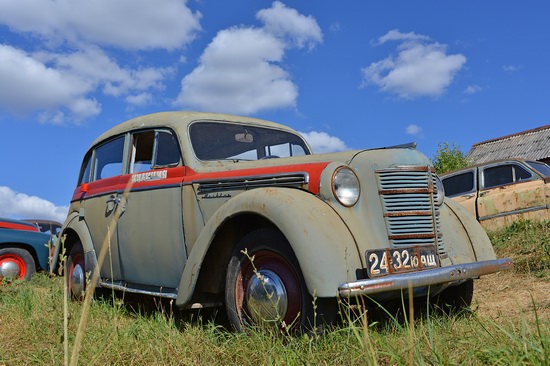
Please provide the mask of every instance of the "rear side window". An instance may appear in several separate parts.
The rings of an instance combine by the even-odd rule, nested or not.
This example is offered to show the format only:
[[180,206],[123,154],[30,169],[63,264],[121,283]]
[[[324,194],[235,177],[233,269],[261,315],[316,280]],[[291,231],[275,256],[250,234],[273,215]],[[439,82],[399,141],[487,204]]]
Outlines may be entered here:
[[474,171],[470,171],[465,173],[459,174],[443,179],[443,183],[445,190],[445,195],[449,197],[460,195],[464,194],[469,193],[475,190],[474,177]]
[[530,172],[518,165],[514,164],[505,164],[484,169],[483,173],[483,177],[484,187],[488,188],[515,183],[529,179],[533,176]]

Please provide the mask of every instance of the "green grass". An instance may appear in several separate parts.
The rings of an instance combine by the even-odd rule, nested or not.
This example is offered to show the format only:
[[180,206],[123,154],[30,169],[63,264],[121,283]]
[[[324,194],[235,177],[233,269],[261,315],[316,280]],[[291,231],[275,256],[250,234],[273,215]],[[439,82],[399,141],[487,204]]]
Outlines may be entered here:
[[541,222],[537,221],[516,221],[509,227],[496,231],[489,232],[489,236],[497,254],[500,257],[512,257],[514,261],[515,272],[532,274],[539,277],[546,277],[550,272],[550,221]]
[[[429,310],[412,322],[390,318],[383,320],[349,316],[343,325],[320,336],[289,337],[264,329],[249,329],[243,333],[231,332],[207,316],[196,313],[180,313],[171,309],[169,301],[158,304],[151,302],[147,306],[106,296],[95,296],[87,314],[88,320],[78,357],[79,364],[88,365],[375,365],[550,365],[550,319],[521,313],[517,318],[493,319],[474,313],[452,316],[432,314]],[[64,350],[63,309],[64,303],[63,278],[37,274],[29,282],[0,285],[0,365],[58,365],[68,363],[75,340],[83,305],[75,302],[68,303],[68,355]],[[548,249],[549,226],[525,222],[503,231],[490,233],[499,257],[507,255],[520,262],[518,276],[533,274],[546,280],[550,271],[547,260],[549,255],[538,251]]]

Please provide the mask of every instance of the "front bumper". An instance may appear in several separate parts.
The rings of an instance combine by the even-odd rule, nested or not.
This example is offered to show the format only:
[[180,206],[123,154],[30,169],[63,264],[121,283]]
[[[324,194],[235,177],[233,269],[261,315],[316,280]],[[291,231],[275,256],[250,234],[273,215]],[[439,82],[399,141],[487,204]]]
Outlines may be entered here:
[[393,275],[345,283],[339,286],[338,290],[341,297],[353,297],[357,296],[378,294],[379,293],[440,284],[461,281],[513,268],[512,259],[508,258],[491,260],[462,264],[421,271]]

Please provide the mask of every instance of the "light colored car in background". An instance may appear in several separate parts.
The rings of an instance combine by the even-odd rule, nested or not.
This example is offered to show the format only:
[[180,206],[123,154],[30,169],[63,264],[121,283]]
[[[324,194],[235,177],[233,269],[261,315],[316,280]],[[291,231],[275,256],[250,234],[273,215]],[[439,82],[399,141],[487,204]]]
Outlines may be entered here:
[[476,165],[441,175],[447,197],[451,198],[463,206],[478,219],[483,226],[488,229],[497,229],[509,225],[517,220],[525,219],[546,220],[550,219],[550,167],[542,162],[517,159],[509,159]]
[[347,301],[364,295],[382,301],[411,293],[415,297],[432,297],[457,308],[468,306],[472,299],[474,278],[513,267],[510,259],[497,259],[486,233],[476,220],[454,201],[445,199],[442,185],[428,158],[411,145],[315,155],[301,135],[286,126],[258,119],[220,114],[187,112],[165,112],[135,118],[118,125],[97,138],[85,154],[61,237],[67,253],[66,273],[68,290],[73,297],[81,298],[90,278],[99,277],[98,285],[105,288],[174,299],[177,306],[183,309],[213,306],[225,307],[230,322],[237,331],[249,324],[270,321],[292,329],[303,329],[335,318],[338,298]]

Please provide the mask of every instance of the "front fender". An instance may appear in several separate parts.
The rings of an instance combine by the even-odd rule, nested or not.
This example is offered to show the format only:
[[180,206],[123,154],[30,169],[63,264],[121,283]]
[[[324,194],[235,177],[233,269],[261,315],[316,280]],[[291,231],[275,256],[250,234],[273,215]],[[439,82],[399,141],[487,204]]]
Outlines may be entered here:
[[466,210],[463,206],[450,199],[446,199],[444,205],[441,209],[442,221],[441,219],[444,236],[444,241],[449,253],[449,257],[454,264],[461,264],[476,261],[483,261],[497,259],[489,238],[486,232],[473,215]]
[[184,269],[178,292],[177,305],[182,306],[189,302],[193,293],[202,263],[218,229],[230,218],[243,213],[254,213],[271,221],[287,238],[297,258],[309,292],[320,297],[335,297],[340,284],[356,279],[355,271],[362,267],[359,253],[355,240],[339,215],[328,205],[316,196],[301,190],[286,188],[258,188],[239,194],[220,207],[206,224],[193,246]]

